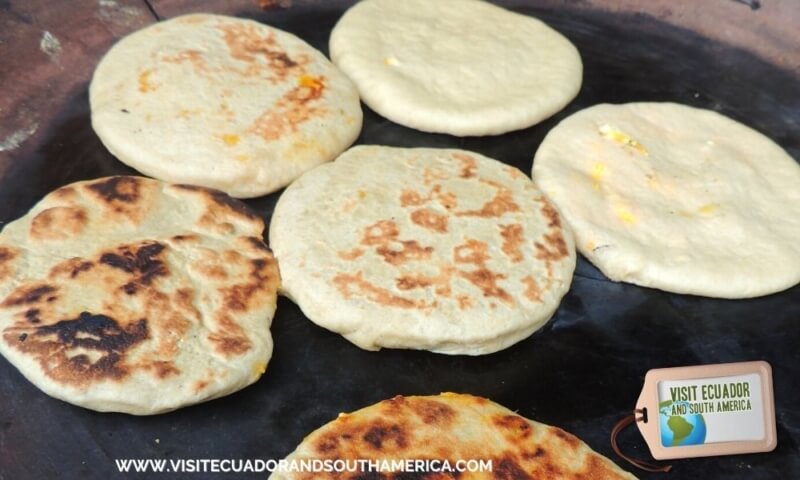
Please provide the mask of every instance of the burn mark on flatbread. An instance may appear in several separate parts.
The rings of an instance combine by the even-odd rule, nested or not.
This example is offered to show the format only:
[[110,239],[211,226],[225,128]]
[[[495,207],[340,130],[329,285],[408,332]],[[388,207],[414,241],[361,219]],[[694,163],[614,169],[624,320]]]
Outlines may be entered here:
[[344,298],[348,299],[352,297],[354,293],[367,298],[372,301],[382,305],[401,308],[426,308],[433,305],[426,304],[423,300],[415,300],[399,296],[394,294],[388,290],[373,284],[363,278],[363,272],[360,271],[354,274],[339,273],[333,279],[334,284]]
[[401,192],[400,199],[400,203],[402,207],[411,207],[420,206],[428,204],[435,198],[442,207],[449,211],[457,207],[457,197],[451,192],[443,192],[441,184],[435,184],[426,196],[422,196],[419,192],[409,189],[405,189]]
[[395,285],[400,290],[406,291],[421,288],[433,287],[436,294],[441,296],[448,297],[451,293],[451,278],[456,269],[447,264],[442,264],[438,275],[432,276],[421,274],[405,274],[401,275],[395,279]]
[[405,449],[408,445],[405,429],[396,424],[388,425],[381,422],[375,422],[375,424],[368,429],[362,438],[364,442],[376,450],[383,451],[390,451],[394,449]]
[[399,241],[401,249],[397,250],[388,245],[382,245],[376,249],[376,253],[383,257],[384,261],[392,265],[397,266],[405,263],[409,261],[418,261],[430,259],[433,251],[433,247],[426,246],[422,246],[415,240]]
[[409,261],[414,261],[425,260],[431,257],[433,251],[433,247],[425,246],[420,245],[416,240],[399,240],[399,230],[396,223],[391,220],[381,220],[365,228],[361,240],[361,245],[375,247],[374,251],[383,258],[385,262],[395,266],[403,264]]
[[5,307],[9,307],[33,304],[40,302],[45,297],[49,298],[58,291],[57,287],[45,284],[35,284],[37,285],[24,286],[17,289],[13,292],[4,300],[0,306]]
[[17,257],[19,252],[16,250],[9,247],[0,246],[0,281],[4,280],[9,277],[13,274],[13,262]]
[[298,81],[298,85],[287,92],[273,105],[262,113],[253,123],[248,131],[257,135],[269,142],[278,140],[288,134],[296,133],[300,125],[308,121],[315,116],[324,115],[325,109],[317,105],[326,89],[326,78],[322,76],[313,77],[308,75],[302,75]]
[[[34,327],[9,327],[4,332],[4,338],[9,345],[38,360],[43,372],[57,382],[77,386],[84,386],[96,381],[109,380],[122,380],[130,374],[130,366],[125,362],[127,352],[143,341],[149,338],[148,323],[144,318],[122,325],[116,320],[106,315],[90,313],[83,311],[76,318],[63,320],[53,324]],[[20,340],[21,333],[26,333],[26,340]]]
[[541,290],[535,280],[532,276],[528,275],[529,276],[524,277],[521,281],[525,286],[524,294],[527,299],[533,302],[543,303],[541,296]]
[[471,178],[475,176],[475,172],[477,168],[477,162],[475,158],[469,155],[462,153],[458,152],[451,154],[453,158],[461,162],[462,166],[460,173],[460,178],[467,179]]
[[86,188],[93,193],[102,201],[108,204],[123,203],[131,204],[139,200],[141,183],[139,178],[128,176],[117,176],[115,177],[110,177],[104,180],[95,182],[87,185]]
[[216,27],[221,31],[231,57],[247,64],[246,70],[239,72],[246,76],[261,75],[268,73],[275,82],[283,81],[293,69],[308,63],[309,59],[304,55],[297,59],[292,58],[278,45],[274,32],[264,32],[258,25],[237,23],[221,23]]
[[93,262],[76,257],[76,258],[69,259],[56,265],[50,270],[49,275],[51,277],[67,277],[71,279],[77,278],[82,273],[91,270],[94,266]]
[[530,422],[523,418],[517,415],[497,415],[492,418],[492,423],[513,443],[529,438],[532,433],[532,428]]
[[155,278],[169,275],[169,270],[161,256],[166,246],[157,242],[148,242],[137,246],[121,246],[114,252],[103,253],[100,257],[99,262],[132,275],[133,279],[123,286],[123,290],[130,295],[135,294],[141,285],[150,285]]
[[476,269],[469,271],[459,270],[458,275],[471,283],[482,291],[484,297],[497,298],[508,304],[513,304],[513,299],[509,293],[497,284],[498,280],[507,279],[507,275],[491,271],[486,265],[489,258],[488,249],[488,245],[484,242],[473,239],[468,239],[465,243],[455,247],[453,253],[453,258],[455,263],[466,263],[475,265]]
[[581,446],[581,441],[576,437],[556,427],[550,427],[548,432],[557,437],[566,445],[572,450],[576,450]]
[[54,207],[44,210],[34,217],[31,223],[29,230],[31,238],[38,240],[43,240],[48,239],[53,240],[62,239],[77,235],[81,233],[87,223],[87,214],[84,209],[77,207],[65,207]]
[[451,407],[439,401],[421,398],[415,398],[407,404],[412,412],[420,418],[425,424],[437,426],[441,428],[445,428],[451,424],[456,416],[455,410]]
[[505,186],[497,182],[490,180],[481,179],[481,182],[491,186],[496,189],[495,195],[479,209],[466,211],[456,212],[457,216],[477,217],[488,218],[500,217],[507,213],[514,212],[518,212],[521,210],[519,206],[514,200],[512,191]]
[[448,225],[448,217],[444,215],[435,212],[429,209],[420,209],[412,212],[410,218],[413,223],[436,233],[446,233]]
[[502,250],[514,263],[518,263],[522,261],[524,257],[521,248],[524,241],[524,232],[521,224],[500,225],[501,230],[500,234],[503,239]]

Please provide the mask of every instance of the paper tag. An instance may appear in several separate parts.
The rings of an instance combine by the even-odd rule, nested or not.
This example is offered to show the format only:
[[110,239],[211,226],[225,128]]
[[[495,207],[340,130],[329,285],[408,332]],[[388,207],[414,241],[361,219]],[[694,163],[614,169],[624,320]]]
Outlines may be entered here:
[[637,410],[643,413],[636,423],[655,459],[670,459],[773,451],[777,444],[771,366],[763,361],[659,369],[651,370],[646,374],[644,386],[637,403]]

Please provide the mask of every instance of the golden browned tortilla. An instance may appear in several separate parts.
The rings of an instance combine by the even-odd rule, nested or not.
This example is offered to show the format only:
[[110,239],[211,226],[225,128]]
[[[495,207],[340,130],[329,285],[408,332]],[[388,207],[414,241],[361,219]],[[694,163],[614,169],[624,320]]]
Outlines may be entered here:
[[67,185],[46,196],[24,217],[7,225],[0,236],[0,352],[32,382],[51,396],[91,409],[142,414],[158,413],[228,394],[255,381],[264,372],[273,347],[269,329],[274,310],[279,277],[275,261],[261,239],[264,223],[237,201],[220,192],[187,185],[173,185],[138,177],[113,177]]
[[[308,435],[293,453],[286,458],[284,471],[275,471],[270,480],[321,480],[325,479],[350,480],[433,480],[456,479],[462,480],[617,479],[631,479],[635,478],[604,457],[596,453],[581,440],[563,430],[527,419],[485,398],[461,394],[446,393],[436,396],[395,397],[349,414],[344,414]],[[485,471],[441,472],[441,464],[425,471],[380,471],[373,467],[363,467],[360,472],[290,472],[292,463],[298,466],[313,459],[325,461],[340,460],[445,460],[455,469],[459,460],[479,460],[492,463]]]

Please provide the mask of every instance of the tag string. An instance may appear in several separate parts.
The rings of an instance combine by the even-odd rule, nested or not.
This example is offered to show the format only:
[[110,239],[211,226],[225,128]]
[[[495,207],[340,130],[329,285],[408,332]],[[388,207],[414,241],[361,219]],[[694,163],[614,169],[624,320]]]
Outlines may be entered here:
[[636,409],[634,413],[619,420],[612,429],[610,439],[612,448],[616,454],[629,463],[642,470],[650,472],[670,472],[672,465],[659,465],[642,460],[633,458],[626,455],[622,452],[617,443],[617,437],[621,431],[635,422],[644,420],[644,409]]

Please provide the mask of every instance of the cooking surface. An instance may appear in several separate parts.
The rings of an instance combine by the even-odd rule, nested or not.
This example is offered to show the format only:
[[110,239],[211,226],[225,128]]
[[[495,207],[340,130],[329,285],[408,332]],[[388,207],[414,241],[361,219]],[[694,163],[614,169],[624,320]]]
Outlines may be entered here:
[[[790,478],[800,476],[800,375],[800,287],[759,299],[730,301],[678,295],[608,281],[580,256],[575,279],[556,316],[534,336],[504,351],[484,357],[445,356],[424,352],[388,350],[367,353],[307,320],[292,302],[281,298],[273,325],[275,352],[264,377],[254,385],[228,397],[160,416],[146,417],[95,413],[52,399],[33,387],[3,358],[0,367],[0,479],[121,477],[113,459],[140,458],[187,459],[279,459],[290,453],[305,435],[341,413],[354,410],[392,396],[455,391],[485,396],[535,420],[564,428],[642,479],[659,477],[635,470],[613,454],[607,438],[614,423],[633,409],[647,369],[673,366],[764,359],[773,365],[779,445],[773,453],[675,461],[670,478]],[[363,132],[357,143],[403,146],[456,147],[477,151],[530,172],[531,158],[546,132],[570,113],[600,102],[673,101],[716,110],[767,134],[800,160],[800,74],[779,68],[752,54],[645,16],[583,8],[524,7],[526,1],[504,3],[546,21],[576,44],[584,60],[584,85],[577,99],[555,117],[529,129],[495,137],[465,139],[423,133],[400,127],[366,109]],[[38,142],[28,145],[0,177],[0,220],[3,224],[20,216],[50,190],[69,182],[115,174],[135,174],[105,150],[91,129],[85,82],[68,94],[67,105],[59,111],[38,111]],[[248,9],[237,13],[291,31],[326,53],[328,33],[348,2],[330,1],[265,12]],[[646,446],[633,426],[621,434],[621,449],[634,457],[648,457]],[[268,220],[278,193],[246,202]],[[264,474],[218,474],[218,478],[264,478]],[[168,478],[216,478],[211,474],[185,473]]]

